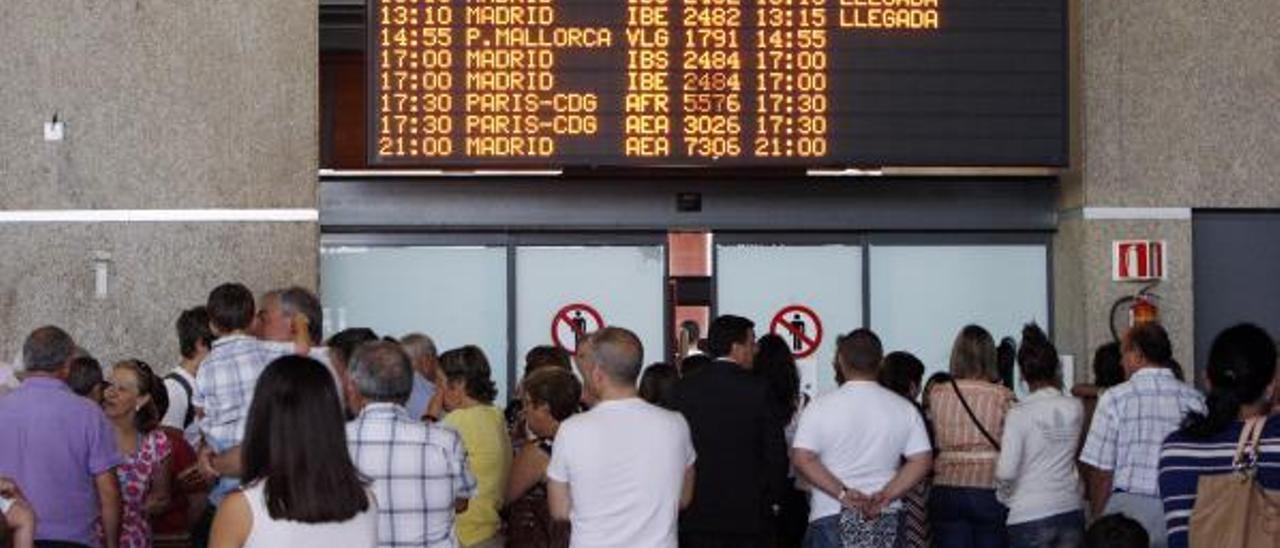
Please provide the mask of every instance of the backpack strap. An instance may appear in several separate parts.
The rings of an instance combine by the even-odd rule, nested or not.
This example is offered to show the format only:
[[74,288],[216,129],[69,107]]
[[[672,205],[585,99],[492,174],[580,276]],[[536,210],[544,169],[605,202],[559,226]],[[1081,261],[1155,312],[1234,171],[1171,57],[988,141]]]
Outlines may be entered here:
[[972,422],[986,439],[997,451],[1002,450],[999,442],[989,433],[981,422],[977,417],[963,396],[954,377],[950,382],[956,395]]
[[193,392],[193,388],[188,380],[184,377],[176,373],[171,373],[165,376],[165,380],[175,380],[187,395],[187,408],[183,420],[183,425],[184,429],[190,425],[194,419],[194,407],[192,404]]

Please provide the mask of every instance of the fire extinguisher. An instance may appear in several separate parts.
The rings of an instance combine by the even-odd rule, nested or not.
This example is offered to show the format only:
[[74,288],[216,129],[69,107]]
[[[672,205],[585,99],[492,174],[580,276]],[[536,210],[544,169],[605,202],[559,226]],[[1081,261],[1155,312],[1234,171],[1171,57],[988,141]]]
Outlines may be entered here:
[[1114,340],[1120,341],[1120,331],[1117,327],[1117,313],[1123,309],[1126,313],[1126,327],[1130,327],[1159,322],[1159,316],[1158,295],[1150,291],[1157,285],[1152,284],[1142,288],[1134,295],[1126,296],[1119,299],[1112,306],[1110,316],[1110,327]]

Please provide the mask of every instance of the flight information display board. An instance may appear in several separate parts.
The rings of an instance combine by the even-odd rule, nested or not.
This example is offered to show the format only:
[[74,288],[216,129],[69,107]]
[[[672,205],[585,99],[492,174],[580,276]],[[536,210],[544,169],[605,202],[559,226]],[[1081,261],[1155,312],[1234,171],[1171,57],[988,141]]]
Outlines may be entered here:
[[370,164],[401,167],[736,166],[871,167],[908,166],[1064,166],[1067,158],[1067,22],[1065,0],[368,0],[368,115]]

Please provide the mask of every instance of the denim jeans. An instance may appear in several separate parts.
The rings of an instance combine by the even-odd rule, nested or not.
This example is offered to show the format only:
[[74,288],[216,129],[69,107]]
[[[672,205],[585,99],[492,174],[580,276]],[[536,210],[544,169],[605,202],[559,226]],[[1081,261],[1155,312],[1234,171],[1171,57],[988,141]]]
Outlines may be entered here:
[[1082,545],[1085,527],[1085,519],[1082,509],[1031,521],[1008,525],[1011,548],[1078,548]]
[[842,548],[842,542],[840,534],[840,513],[811,521],[805,534],[803,548]]
[[1004,548],[1007,544],[1006,524],[1008,509],[997,501],[994,489],[962,488],[935,485],[930,495],[929,518],[932,523],[934,544],[936,548]]

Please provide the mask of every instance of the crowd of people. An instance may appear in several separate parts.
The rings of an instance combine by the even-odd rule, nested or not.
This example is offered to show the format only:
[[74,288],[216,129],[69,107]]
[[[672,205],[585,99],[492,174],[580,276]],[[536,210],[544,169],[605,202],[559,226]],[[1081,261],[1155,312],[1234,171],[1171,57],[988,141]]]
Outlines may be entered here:
[[[1221,332],[1209,350],[1203,393],[1181,379],[1168,335],[1159,324],[1139,324],[1094,356],[1095,385],[1064,392],[1060,355],[1044,331],[1033,323],[1000,344],[982,326],[965,326],[954,339],[947,372],[925,377],[925,364],[907,351],[888,352],[874,331],[862,327],[837,338],[832,369],[839,388],[815,397],[804,394],[789,343],[774,334],[757,338],[752,321],[730,314],[713,319],[704,339],[696,325],[682,326],[678,361],[645,365],[645,349],[634,332],[612,325],[582,338],[574,355],[552,345],[530,349],[513,400],[499,409],[492,365],[481,348],[466,345],[441,352],[425,333],[383,338],[368,328],[346,329],[322,341],[320,303],[312,292],[294,287],[255,295],[234,282],[214,288],[205,303],[178,314],[176,364],[164,375],[136,358],[104,366],[62,329],[50,325],[32,331],[23,344],[21,384],[0,397],[0,543],[17,547],[286,546],[478,548],[924,547],[1243,546],[1280,540],[1280,504],[1270,500],[1280,483],[1280,420],[1268,422],[1276,397],[1276,343],[1262,328],[1244,323]],[[1026,384],[1025,398],[1014,397],[1014,378]]]

